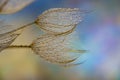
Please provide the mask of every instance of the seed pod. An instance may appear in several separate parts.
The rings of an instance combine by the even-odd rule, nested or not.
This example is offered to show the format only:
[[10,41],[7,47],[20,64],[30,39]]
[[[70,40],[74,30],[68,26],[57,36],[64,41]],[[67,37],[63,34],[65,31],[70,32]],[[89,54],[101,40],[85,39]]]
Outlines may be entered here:
[[15,13],[21,10],[34,1],[35,0],[0,0],[0,14],[10,14]]
[[65,64],[75,61],[81,54],[76,54],[79,53],[83,53],[86,51],[84,50],[78,50],[72,49],[72,44],[71,44],[73,40],[71,39],[73,39],[73,35],[72,34],[74,33],[72,33],[68,35],[59,35],[59,36],[48,34],[43,35],[38,38],[38,39],[33,42],[32,46],[33,52],[34,50],[36,54],[40,55],[40,57],[50,62],[54,63]]
[[[77,36],[75,31],[73,32],[69,32],[71,33],[65,32],[67,33],[59,35],[57,34],[58,35],[48,34],[44,34],[39,37],[39,38],[34,41],[33,42],[31,45],[18,45],[20,46],[14,45],[13,45],[8,48],[32,48],[33,51],[38,55],[45,60],[46,60],[52,63],[56,63],[64,66],[75,66],[81,64],[81,62],[76,64],[72,64],[70,63],[76,60],[81,54],[79,53],[84,53],[87,51],[85,50],[81,50],[77,48],[74,48],[74,42],[77,42],[78,36],[78,34]],[[69,62],[70,64],[68,64]]]
[[56,34],[65,32],[70,30],[80,22],[82,21],[81,14],[82,12],[77,8],[72,8],[74,9],[68,8],[54,8],[50,9],[44,12],[40,15],[36,21],[36,24],[40,26],[40,28],[41,28],[48,33],[52,33]]

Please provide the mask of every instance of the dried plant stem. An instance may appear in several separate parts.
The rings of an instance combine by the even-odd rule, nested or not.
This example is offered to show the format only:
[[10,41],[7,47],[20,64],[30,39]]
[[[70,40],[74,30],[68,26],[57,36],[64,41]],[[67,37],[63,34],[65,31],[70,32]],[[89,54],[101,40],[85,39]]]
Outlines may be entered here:
[[[7,48],[31,48],[32,50],[32,45],[12,45]],[[88,50],[81,50],[71,49],[67,49],[67,52],[71,52],[78,53],[84,53]]]
[[31,48],[31,46],[29,45],[12,45],[7,48]]

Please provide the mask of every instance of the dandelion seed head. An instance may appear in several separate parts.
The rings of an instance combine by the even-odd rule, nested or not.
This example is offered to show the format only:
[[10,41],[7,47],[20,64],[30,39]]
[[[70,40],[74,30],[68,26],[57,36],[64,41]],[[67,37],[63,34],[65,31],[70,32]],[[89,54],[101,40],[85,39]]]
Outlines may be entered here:
[[65,32],[72,29],[72,28],[82,21],[81,12],[78,8],[72,8],[74,9],[68,8],[54,8],[50,9],[44,12],[40,15],[36,21],[37,25],[38,25],[48,33],[60,33]]
[[58,36],[57,36],[49,34],[46,34],[41,36],[36,40],[35,40],[32,46],[32,48],[35,52],[36,54],[40,55],[40,57],[50,62],[55,63],[63,64],[71,62],[78,58],[80,55],[81,54],[76,54],[72,52],[69,51],[71,44],[71,39],[70,41],[71,37],[71,33],[70,35],[62,36],[64,35]]

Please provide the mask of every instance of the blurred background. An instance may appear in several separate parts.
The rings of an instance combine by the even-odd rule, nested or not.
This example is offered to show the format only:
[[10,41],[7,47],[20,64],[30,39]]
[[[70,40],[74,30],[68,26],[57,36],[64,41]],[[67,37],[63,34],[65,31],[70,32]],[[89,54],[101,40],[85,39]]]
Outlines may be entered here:
[[[83,21],[78,25],[76,31],[79,33],[80,41],[76,41],[82,48],[88,50],[88,53],[86,53],[80,57],[77,61],[78,63],[87,59],[87,61],[82,64],[81,65],[68,68],[66,68],[49,63],[43,60],[38,56],[34,54],[34,52],[30,49],[24,49],[20,48],[12,49],[7,49],[1,52],[0,57],[0,80],[18,80],[17,77],[20,80],[120,80],[120,35],[119,37],[120,31],[120,0],[37,0],[22,10],[14,14],[4,15],[0,15],[0,19],[5,20],[7,24],[11,24],[11,25],[19,27],[28,23],[32,22],[43,12],[51,8],[79,8],[84,11],[92,11],[89,13],[84,13]],[[23,33],[22,34],[13,44],[18,45],[27,45],[31,44],[34,39],[43,33],[39,28],[33,25],[28,28],[25,28]]]

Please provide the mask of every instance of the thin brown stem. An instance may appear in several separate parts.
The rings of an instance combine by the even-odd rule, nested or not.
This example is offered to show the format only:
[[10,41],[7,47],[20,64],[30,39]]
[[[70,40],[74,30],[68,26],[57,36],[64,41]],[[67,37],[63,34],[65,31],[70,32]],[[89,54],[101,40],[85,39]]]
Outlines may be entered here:
[[31,46],[29,45],[12,45],[7,48],[31,48]]

